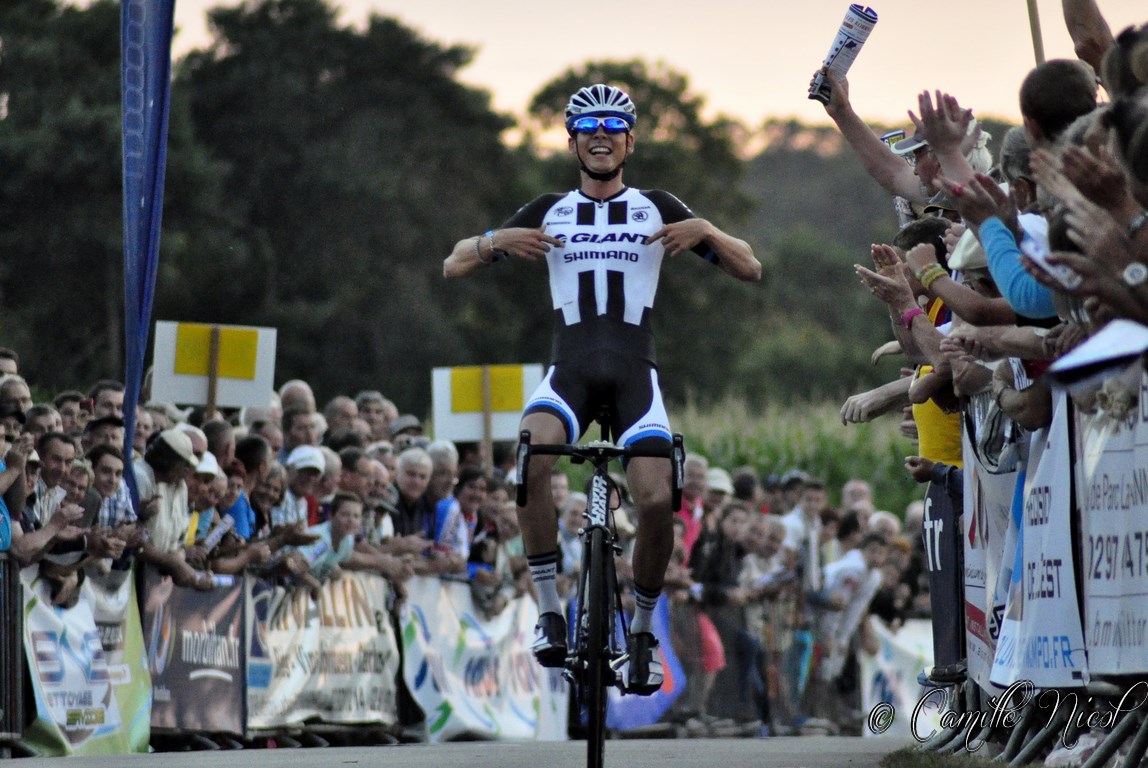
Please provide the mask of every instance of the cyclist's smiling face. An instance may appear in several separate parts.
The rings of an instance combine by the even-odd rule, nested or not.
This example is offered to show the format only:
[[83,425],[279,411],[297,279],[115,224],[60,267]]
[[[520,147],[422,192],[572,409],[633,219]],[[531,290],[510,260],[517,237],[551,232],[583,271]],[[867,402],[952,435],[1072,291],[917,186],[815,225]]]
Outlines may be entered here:
[[608,173],[622,163],[633,150],[634,138],[632,132],[607,132],[602,125],[593,133],[576,133],[569,138],[569,150],[594,172]]

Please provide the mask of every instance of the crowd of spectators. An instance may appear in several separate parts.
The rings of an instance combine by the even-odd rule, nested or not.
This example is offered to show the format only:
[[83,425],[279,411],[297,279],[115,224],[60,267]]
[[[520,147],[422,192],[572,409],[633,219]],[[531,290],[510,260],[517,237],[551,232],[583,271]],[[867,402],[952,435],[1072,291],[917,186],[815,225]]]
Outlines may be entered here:
[[[1115,319],[1148,320],[1148,25],[1112,36],[1092,0],[1064,0],[1080,60],[1051,60],[1032,69],[1017,89],[1024,124],[1003,136],[994,162],[990,137],[953,94],[922,92],[915,101],[913,136],[889,147],[853,112],[846,80],[825,72],[831,95],[825,109],[873,177],[912,212],[892,242],[871,247],[872,266],[854,266],[861,284],[888,307],[892,343],[874,353],[904,355],[903,376],[850,398],[841,409],[845,424],[903,413],[902,431],[918,443],[905,468],[922,483],[962,466],[962,430],[967,420],[985,460],[1008,462],[1007,448],[1024,446],[1017,433],[1048,425],[1053,395],[1041,372]],[[513,476],[483,468],[473,447],[425,437],[420,423],[375,390],[334,397],[320,410],[306,381],[287,381],[267,407],[216,415],[154,402],[136,408],[132,466],[125,466],[123,386],[111,380],[36,403],[13,350],[0,350],[0,512],[11,521],[10,555],[23,566],[37,565],[58,606],[73,605],[85,578],[122,582],[135,559],[152,564],[182,586],[209,591],[229,575],[252,569],[310,589],[353,569],[380,573],[404,600],[403,583],[417,573],[465,582],[488,617],[533,590],[512,500]],[[718,467],[696,452],[687,456],[682,508],[674,516],[674,552],[666,580],[673,646],[691,684],[668,716],[698,735],[745,723],[769,734],[861,731],[856,651],[872,647],[871,620],[896,628],[908,617],[929,615],[929,597],[921,543],[922,505],[895,514],[879,509],[866,481],[855,477],[838,490],[794,467],[763,477],[750,468]],[[563,594],[575,592],[581,557],[578,532],[588,499],[559,469],[552,478]],[[614,519],[622,548],[617,567],[625,590],[635,526],[623,476],[618,475]],[[140,501],[133,503],[126,476],[131,473]],[[998,434],[1001,422],[1016,426],[1011,437]]]

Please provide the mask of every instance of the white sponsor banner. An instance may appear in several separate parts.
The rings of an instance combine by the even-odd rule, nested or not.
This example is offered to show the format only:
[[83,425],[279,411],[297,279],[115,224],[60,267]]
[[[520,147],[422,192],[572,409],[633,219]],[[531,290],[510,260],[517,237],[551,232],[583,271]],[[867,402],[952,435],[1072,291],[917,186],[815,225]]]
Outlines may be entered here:
[[1006,549],[1011,517],[1010,508],[1016,482],[1016,471],[994,475],[980,463],[972,449],[966,431],[964,438],[964,511],[962,520],[964,553],[965,623],[969,674],[976,683],[986,689],[992,689],[990,676],[1001,619],[1005,608],[1003,594],[998,600],[996,594],[1003,555]]
[[1081,686],[1089,681],[1074,574],[1071,528],[1071,466],[1069,436],[1069,407],[1066,392],[1055,393],[1051,426],[1033,433],[1027,468],[1020,525],[1020,541],[1011,573],[1005,615],[995,654],[991,679],[994,684],[1004,687],[1025,679],[1039,688],[1059,688]]
[[892,705],[892,721],[886,721],[888,727],[885,731],[877,716],[873,716],[872,728],[862,728],[865,736],[893,736],[907,741],[915,732],[922,740],[939,727],[947,695],[940,691],[932,693],[918,684],[918,674],[932,665],[932,626],[929,620],[909,619],[894,633],[879,620],[869,616],[867,620],[879,643],[879,650],[874,656],[859,651],[861,678],[862,712],[868,714],[881,705]]
[[[24,640],[34,693],[36,720],[27,731],[26,741],[44,755],[118,754],[147,751],[150,714],[150,685],[132,579],[127,579],[115,593],[108,594],[90,578],[83,583],[78,601],[70,609],[52,606],[50,583],[38,575],[39,566],[34,565],[21,571],[24,601]],[[121,620],[115,623],[107,608],[118,604],[123,606]],[[100,603],[103,622],[98,625],[92,607]]]
[[250,685],[248,695],[248,727],[254,729],[268,729],[296,724],[315,718],[328,723],[373,723],[394,724],[397,720],[396,688],[395,681],[399,665],[399,650],[385,603],[391,587],[382,576],[346,571],[340,578],[325,583],[315,600],[308,589],[296,589],[286,593],[270,610],[266,624],[257,627],[258,613],[251,622],[251,630],[271,661],[270,668],[260,675],[259,685]]
[[1077,409],[1077,497],[1082,519],[1082,564],[1084,600],[1084,630],[1091,672],[1098,674],[1127,674],[1148,672],[1148,482],[1148,377],[1140,366],[1110,380],[1087,412],[1082,406]]
[[567,687],[560,670],[544,669],[534,659],[529,648],[538,614],[536,604],[528,597],[516,598],[499,614],[488,619],[474,606],[469,585],[428,577],[416,577],[407,582],[408,597],[402,609],[401,619],[404,650],[404,675],[407,686],[426,715],[430,742],[437,743],[459,737],[559,740],[566,739],[567,713]]

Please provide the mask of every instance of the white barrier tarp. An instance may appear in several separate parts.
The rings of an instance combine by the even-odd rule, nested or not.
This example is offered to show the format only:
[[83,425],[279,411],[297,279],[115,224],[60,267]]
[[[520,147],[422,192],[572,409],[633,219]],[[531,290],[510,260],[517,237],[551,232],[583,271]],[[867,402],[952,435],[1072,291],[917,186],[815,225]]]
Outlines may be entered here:
[[[150,679],[144,653],[140,618],[131,577],[113,594],[96,597],[101,587],[89,579],[83,584],[79,601],[68,610],[51,606],[49,584],[38,576],[38,566],[34,565],[21,571],[24,600],[24,641],[31,675],[37,718],[27,733],[26,742],[44,755],[97,755],[147,751],[150,729]],[[116,624],[110,614],[115,605],[122,608],[122,620]],[[100,606],[101,622],[97,624],[94,607]]]
[[962,519],[964,555],[965,623],[968,671],[973,680],[986,689],[991,689],[990,675],[1001,621],[1005,609],[1004,594],[996,595],[1004,552],[1014,552],[1008,541],[1011,517],[1010,508],[1016,482],[1016,471],[993,475],[978,460],[972,450],[966,433],[964,440],[964,497],[965,511]]
[[399,650],[386,606],[390,586],[381,576],[346,571],[341,578],[324,583],[316,601],[306,588],[278,594],[282,598],[272,606],[264,602],[274,594],[269,588],[252,587],[249,614],[251,664],[248,692],[248,728],[267,729],[296,724],[315,718],[327,723],[372,723],[393,724],[397,722],[396,677],[399,665]]
[[1091,409],[1077,408],[1077,498],[1082,517],[1082,564],[1084,600],[1084,630],[1090,669],[1095,674],[1127,674],[1148,672],[1148,557],[1148,374],[1138,367],[1109,381]]
[[1071,464],[1069,438],[1069,405],[1065,392],[1056,393],[1051,427],[1033,433],[1021,513],[1021,537],[1011,575],[1006,609],[992,669],[991,681],[1002,688],[1025,679],[1039,688],[1079,687],[1087,683],[1088,673],[1075,580],[1071,527]]
[[426,577],[416,577],[407,583],[408,596],[401,613],[405,681],[413,696],[426,714],[430,741],[434,743],[461,737],[555,740],[566,739],[568,703],[567,685],[558,670],[543,669],[528,650],[538,615],[536,604],[528,597],[513,599],[501,613],[488,620],[475,608],[468,585]]

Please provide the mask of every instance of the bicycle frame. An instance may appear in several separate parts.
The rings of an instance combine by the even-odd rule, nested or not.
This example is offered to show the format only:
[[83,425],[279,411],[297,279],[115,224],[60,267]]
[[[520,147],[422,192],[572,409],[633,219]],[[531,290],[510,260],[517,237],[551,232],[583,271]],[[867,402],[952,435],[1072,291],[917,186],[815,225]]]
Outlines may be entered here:
[[568,456],[575,463],[591,462],[594,467],[585,517],[588,523],[578,532],[583,546],[582,567],[578,589],[578,610],[574,624],[573,641],[567,656],[564,676],[579,687],[578,703],[587,710],[588,768],[602,768],[604,761],[607,687],[618,682],[618,671],[628,658],[616,645],[615,618],[622,620],[624,634],[628,633],[617,584],[614,556],[619,551],[610,517],[609,502],[612,484],[608,472],[609,462],[619,458],[650,457],[670,458],[672,467],[671,511],[680,507],[684,468],[684,447],[681,435],[674,435],[671,446],[654,449],[639,449],[616,446],[605,440],[579,445],[531,445],[531,432],[523,430],[520,435],[517,457],[517,505],[526,505],[530,454]]

